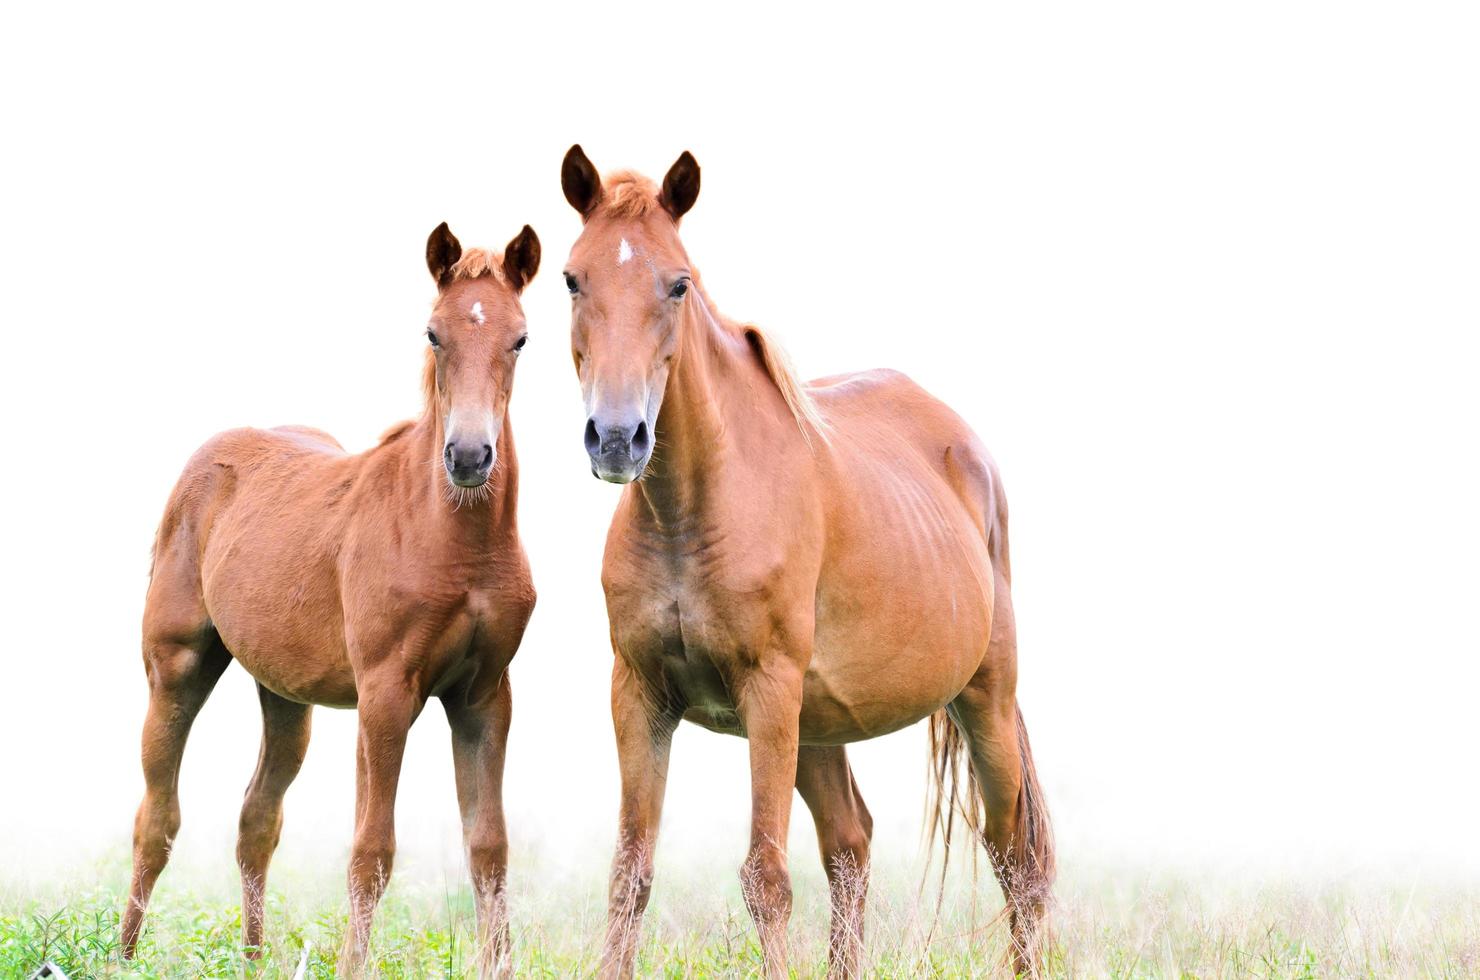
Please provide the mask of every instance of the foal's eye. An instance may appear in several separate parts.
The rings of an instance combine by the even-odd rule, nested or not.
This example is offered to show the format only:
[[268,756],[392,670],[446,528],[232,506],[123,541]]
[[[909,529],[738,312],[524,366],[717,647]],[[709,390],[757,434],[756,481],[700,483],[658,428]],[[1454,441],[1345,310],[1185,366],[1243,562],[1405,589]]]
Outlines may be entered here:
[[577,295],[579,291],[579,284],[573,275],[567,273],[564,277],[568,291],[573,296]]
[[513,351],[517,353],[521,351],[525,348],[527,341],[527,335],[520,337],[513,347]]
[[669,294],[671,298],[678,299],[682,298],[687,292],[689,283],[687,279],[681,279],[671,287]]
[[428,329],[425,333],[430,344],[433,348],[440,348],[440,343],[438,338],[432,330]]

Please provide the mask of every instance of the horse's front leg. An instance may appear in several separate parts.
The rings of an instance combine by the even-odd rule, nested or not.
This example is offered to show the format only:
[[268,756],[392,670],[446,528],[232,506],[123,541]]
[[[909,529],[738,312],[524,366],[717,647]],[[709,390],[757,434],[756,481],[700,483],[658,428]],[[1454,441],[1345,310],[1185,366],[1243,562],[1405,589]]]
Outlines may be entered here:
[[408,730],[423,705],[422,695],[410,688],[398,662],[389,669],[360,683],[356,802],[357,818],[348,877],[350,920],[338,964],[341,975],[358,976],[364,973],[372,919],[390,876],[395,849],[394,804]]
[[752,825],[749,852],[741,871],[742,892],[760,937],[767,978],[787,977],[787,949],[786,932],[793,902],[786,853],[790,812],[798,762],[800,715],[803,669],[786,656],[778,656],[752,670],[740,683],[737,710],[749,742],[752,785]]
[[622,785],[617,849],[610,876],[608,922],[600,969],[602,978],[625,978],[633,976],[641,920],[649,899],[653,875],[654,848],[665,790],[672,735],[682,714],[648,687],[617,652],[612,677],[612,708]]
[[509,976],[512,971],[506,897],[507,837],[502,801],[502,784],[506,748],[512,710],[512,694],[506,671],[485,682],[477,677],[472,685],[442,696],[452,734],[453,757],[468,861],[475,893],[477,929],[477,969],[480,977]]

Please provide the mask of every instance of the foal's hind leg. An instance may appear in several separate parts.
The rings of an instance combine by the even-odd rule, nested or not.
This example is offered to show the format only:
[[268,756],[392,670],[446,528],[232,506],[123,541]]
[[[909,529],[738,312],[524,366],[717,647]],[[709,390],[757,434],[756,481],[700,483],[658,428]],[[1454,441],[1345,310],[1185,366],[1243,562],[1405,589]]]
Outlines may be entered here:
[[829,881],[831,901],[831,921],[829,951],[829,976],[852,980],[860,975],[866,892],[868,887],[872,819],[859,793],[842,746],[800,746],[795,784],[815,821],[823,863]]
[[267,870],[281,833],[283,797],[301,767],[310,737],[311,706],[283,699],[258,683],[258,692],[263,714],[263,737],[257,768],[246,792],[240,818],[237,857],[241,873],[243,900],[243,938],[247,958],[255,959],[261,957],[264,912],[263,908]]
[[982,835],[1006,901],[1013,948],[1013,968],[1018,975],[1036,976],[1041,952],[1041,928],[1054,871],[1052,834],[1015,695],[1017,677],[1015,627],[1007,583],[999,573],[992,635],[987,655],[974,677],[947,709],[965,737],[985,811]]
[[142,759],[146,790],[135,821],[132,881],[122,929],[122,953],[125,959],[133,956],[151,892],[168,859],[171,846],[180,824],[178,796],[179,769],[190,726],[231,659],[213,631],[204,631],[200,638],[190,644],[146,641],[145,661],[150,687],[150,701],[143,730]]

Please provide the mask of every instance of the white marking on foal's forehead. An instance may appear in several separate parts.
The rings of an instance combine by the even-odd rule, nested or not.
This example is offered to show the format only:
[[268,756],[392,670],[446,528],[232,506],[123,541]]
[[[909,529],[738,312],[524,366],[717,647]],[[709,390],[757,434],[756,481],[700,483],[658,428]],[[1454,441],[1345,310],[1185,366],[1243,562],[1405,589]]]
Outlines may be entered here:
[[633,257],[633,251],[627,240],[624,237],[620,242],[617,259],[618,265],[623,265]]
[[471,316],[476,323],[480,325],[484,324],[485,319],[480,301],[476,301],[473,305],[470,312]]

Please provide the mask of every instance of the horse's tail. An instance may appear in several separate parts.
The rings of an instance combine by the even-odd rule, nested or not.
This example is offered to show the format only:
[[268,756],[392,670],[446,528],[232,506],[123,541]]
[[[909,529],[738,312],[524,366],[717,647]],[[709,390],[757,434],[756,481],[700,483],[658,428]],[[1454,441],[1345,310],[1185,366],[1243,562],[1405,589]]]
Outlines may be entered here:
[[[985,812],[979,784],[971,765],[965,737],[943,708],[932,715],[929,721],[930,791],[927,800],[927,853],[938,838],[944,847],[939,881],[942,896],[958,817],[970,836],[974,875],[976,868],[976,845],[983,840]],[[1021,782],[1017,801],[1018,829],[1012,840],[1010,855],[993,855],[994,861],[1005,865],[1000,871],[1008,876],[1014,892],[1039,900],[1045,899],[1056,875],[1056,855],[1052,826],[1020,707],[1015,704],[1016,730],[1021,770]]]
[[976,871],[975,842],[980,840],[984,817],[984,807],[975,773],[971,766],[964,736],[943,707],[931,716],[928,723],[930,775],[926,806],[926,854],[933,853],[935,842],[940,840],[943,850],[940,874],[940,891],[943,896],[945,878],[950,862],[958,815],[966,825],[971,841],[973,877]]
[[1037,775],[1028,735],[1020,706],[1015,704],[1017,736],[1022,774],[1022,782],[1018,800],[1020,834],[1015,837],[1012,857],[1017,873],[1027,876],[1027,891],[1036,898],[1045,898],[1056,877],[1056,852],[1053,830],[1043,791]]

